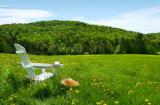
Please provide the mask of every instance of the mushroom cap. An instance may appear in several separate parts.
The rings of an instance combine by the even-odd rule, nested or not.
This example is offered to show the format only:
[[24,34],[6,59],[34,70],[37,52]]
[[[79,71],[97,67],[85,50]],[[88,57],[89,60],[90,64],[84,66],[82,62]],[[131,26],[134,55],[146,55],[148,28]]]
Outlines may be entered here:
[[66,86],[72,87],[79,86],[79,82],[70,78],[66,78],[68,79],[62,79],[61,83]]

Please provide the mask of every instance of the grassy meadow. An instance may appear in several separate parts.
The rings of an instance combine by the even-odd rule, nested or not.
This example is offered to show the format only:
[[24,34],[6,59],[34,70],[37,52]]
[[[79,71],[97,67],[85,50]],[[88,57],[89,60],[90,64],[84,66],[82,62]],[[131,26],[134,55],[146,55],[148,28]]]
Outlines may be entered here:
[[[57,60],[64,64],[64,67],[56,69],[58,75],[54,77],[41,82],[36,83],[27,79],[26,77],[27,73],[25,71],[21,66],[19,57],[15,54],[7,54],[1,53],[0,56],[0,105],[160,105],[160,55],[98,55],[75,55],[55,56],[51,56],[29,55],[32,62],[42,63],[52,63]],[[60,82],[64,78],[72,78],[80,82],[80,86],[72,88],[63,86]]]

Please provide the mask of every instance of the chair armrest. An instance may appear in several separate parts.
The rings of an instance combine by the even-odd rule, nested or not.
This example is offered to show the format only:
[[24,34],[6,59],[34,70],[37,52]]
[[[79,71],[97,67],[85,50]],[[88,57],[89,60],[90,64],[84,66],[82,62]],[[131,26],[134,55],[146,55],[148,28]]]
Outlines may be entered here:
[[32,67],[37,68],[41,68],[39,69],[45,68],[43,69],[48,68],[53,68],[52,65],[53,64],[40,63],[31,63]]
[[31,63],[31,66],[35,68],[45,69],[49,68],[53,68],[62,67],[64,65],[62,64],[53,64],[39,63]]
[[65,65],[61,64],[52,64],[53,67],[63,67]]

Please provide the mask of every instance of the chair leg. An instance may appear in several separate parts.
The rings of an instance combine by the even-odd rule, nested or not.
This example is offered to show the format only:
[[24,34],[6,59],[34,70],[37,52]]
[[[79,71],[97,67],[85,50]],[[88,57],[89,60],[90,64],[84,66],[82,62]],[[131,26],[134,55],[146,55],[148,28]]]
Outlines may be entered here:
[[56,71],[57,70],[53,68],[53,75],[56,76],[58,75]]
[[43,73],[45,73],[45,69],[43,67],[42,72]]
[[55,69],[53,67],[53,75],[55,73]]

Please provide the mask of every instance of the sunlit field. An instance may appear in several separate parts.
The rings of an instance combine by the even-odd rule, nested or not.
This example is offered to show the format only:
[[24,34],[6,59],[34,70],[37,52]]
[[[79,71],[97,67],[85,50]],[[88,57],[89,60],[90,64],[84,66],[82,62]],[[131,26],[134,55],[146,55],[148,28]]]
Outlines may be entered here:
[[[14,54],[0,54],[0,104],[3,105],[7,104],[10,105],[72,105],[160,105],[160,55],[76,55],[54,56],[47,56],[29,55],[32,62],[42,63],[53,63],[58,60],[65,66],[57,69],[57,75],[54,77],[41,82],[36,83],[27,79],[27,75],[26,70],[22,68],[20,64],[20,60],[18,56]],[[65,78],[71,78],[80,82],[80,86],[72,88],[63,86],[60,81]]]

